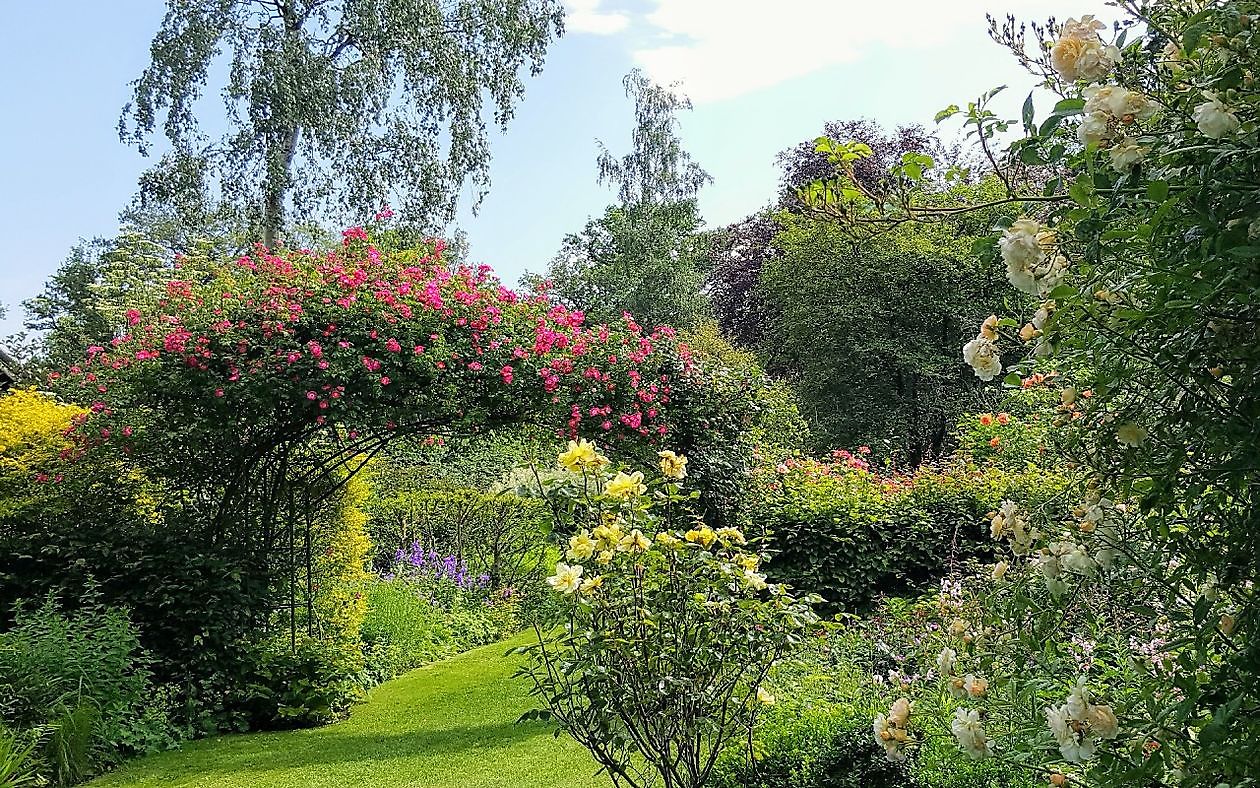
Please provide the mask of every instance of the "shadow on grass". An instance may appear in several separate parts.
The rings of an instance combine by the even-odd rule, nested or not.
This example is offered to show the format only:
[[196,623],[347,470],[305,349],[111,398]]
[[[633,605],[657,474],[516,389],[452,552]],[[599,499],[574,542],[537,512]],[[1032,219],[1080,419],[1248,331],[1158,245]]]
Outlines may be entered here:
[[188,746],[182,751],[160,756],[162,771],[200,774],[281,771],[311,767],[414,759],[439,768],[444,763],[479,757],[494,758],[496,751],[516,748],[524,740],[542,736],[552,737],[551,729],[542,724],[505,722],[499,724],[452,726],[437,730],[418,730],[384,734],[340,732],[336,727],[312,730],[306,735],[268,733],[233,736]]

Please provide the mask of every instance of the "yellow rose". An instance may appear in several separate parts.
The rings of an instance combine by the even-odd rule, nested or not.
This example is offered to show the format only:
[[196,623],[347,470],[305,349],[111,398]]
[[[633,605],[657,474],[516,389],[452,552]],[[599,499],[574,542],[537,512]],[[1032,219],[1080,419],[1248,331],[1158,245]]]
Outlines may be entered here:
[[720,529],[716,532],[718,537],[729,543],[740,545],[744,545],[747,543],[745,537],[739,529],[732,527],[725,527]]
[[612,548],[616,546],[621,540],[623,533],[619,527],[615,525],[602,526],[602,525],[595,528],[593,534],[602,546]]
[[1108,74],[1121,57],[1118,47],[1103,44],[1096,31],[1102,27],[1101,23],[1085,16],[1080,22],[1070,18],[1063,28],[1061,36],[1051,49],[1051,65],[1065,79],[1071,82],[1082,80],[1097,82]]
[[709,547],[716,539],[716,533],[710,527],[705,526],[698,529],[689,530],[684,536],[686,541],[700,544],[704,547]]
[[595,552],[598,546],[598,542],[592,538],[588,531],[584,530],[570,538],[570,546],[567,554],[569,558],[579,560],[590,558]]
[[611,497],[623,500],[642,495],[646,492],[646,487],[643,483],[643,474],[638,471],[628,475],[623,471],[607,484],[605,492]]
[[568,470],[575,473],[579,473],[585,470],[597,470],[608,463],[607,458],[598,453],[595,445],[584,438],[576,441],[570,440],[566,451],[562,452],[558,457],[559,462]]
[[668,532],[661,532],[655,535],[656,541],[665,547],[671,549],[679,547],[682,543],[682,540],[678,539],[676,536]]
[[583,593],[589,593],[598,589],[602,586],[603,580],[602,576],[598,575],[582,582],[579,590]]
[[669,449],[658,452],[662,474],[667,478],[678,480],[684,479],[687,473],[686,467],[688,462],[687,456],[677,454]]
[[651,546],[650,540],[638,529],[633,529],[631,532],[621,539],[618,545],[619,550],[625,552],[646,552]]
[[762,687],[758,687],[756,694],[757,701],[765,705],[774,705],[776,702],[775,696],[767,691]]
[[578,590],[581,584],[583,569],[582,565],[569,565],[561,562],[556,564],[556,574],[547,578],[546,582],[557,591],[567,594],[571,594]]

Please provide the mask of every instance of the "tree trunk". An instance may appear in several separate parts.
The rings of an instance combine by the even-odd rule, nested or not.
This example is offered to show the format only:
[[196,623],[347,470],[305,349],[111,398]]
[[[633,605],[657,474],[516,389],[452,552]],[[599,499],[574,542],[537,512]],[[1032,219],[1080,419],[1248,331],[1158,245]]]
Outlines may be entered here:
[[287,193],[291,174],[292,163],[295,155],[300,131],[296,124],[288,132],[285,138],[281,172],[272,176],[272,181],[267,185],[264,209],[264,244],[269,248],[274,248],[283,227],[284,211],[284,200]]

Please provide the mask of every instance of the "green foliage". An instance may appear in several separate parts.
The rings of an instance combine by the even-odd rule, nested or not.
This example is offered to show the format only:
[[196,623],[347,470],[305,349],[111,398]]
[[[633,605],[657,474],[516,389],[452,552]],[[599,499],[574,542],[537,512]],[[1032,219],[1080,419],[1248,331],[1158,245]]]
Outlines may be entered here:
[[602,217],[589,221],[581,232],[566,236],[560,250],[548,266],[546,277],[529,277],[533,289],[554,293],[560,300],[587,313],[595,321],[612,323],[627,312],[645,326],[669,325],[682,330],[697,325],[708,313],[708,301],[701,292],[702,276],[699,263],[704,251],[696,233],[701,224],[696,202],[697,192],[712,179],[683,149],[677,131],[677,113],[691,109],[690,101],[670,88],[652,84],[637,68],[625,77],[626,95],[636,103],[631,152],[617,159],[601,143],[598,163],[600,183],[609,182],[618,187],[619,204],[608,207]]
[[82,241],[73,248],[66,259],[47,281],[42,292],[24,303],[26,328],[40,333],[35,348],[39,362],[50,369],[62,369],[82,361],[91,346],[107,346],[121,326],[126,325],[125,310],[153,304],[159,297],[158,287],[172,274],[171,262],[164,249],[139,232],[124,230],[116,238]]
[[246,658],[248,666],[242,681],[248,693],[238,700],[250,726],[256,728],[292,728],[323,724],[341,718],[355,701],[362,697],[363,689],[359,681],[362,668],[362,654],[349,654],[340,644],[316,639],[302,635],[294,645],[287,637],[274,637],[252,645]]
[[[895,684],[905,678],[922,681],[914,672],[918,667],[897,660],[913,650],[913,638],[923,633],[917,622],[905,614],[903,605],[883,606],[870,624],[851,622],[834,627],[803,650],[799,657],[777,666],[768,680],[778,702],[761,717],[754,732],[754,759],[728,756],[721,761],[714,783],[715,788],[985,788],[1031,788],[1036,782],[1027,774],[993,761],[958,760],[951,736],[925,738],[907,762],[891,762],[872,734],[871,720],[877,712],[886,709],[888,691],[900,692],[901,686],[890,686],[887,672],[891,669]],[[916,711],[927,713],[927,700]]]
[[[910,465],[942,455],[948,448],[949,430],[961,413],[993,407],[972,374],[958,363],[958,349],[1006,286],[994,261],[974,258],[972,245],[1002,213],[997,212],[933,226],[904,226],[874,238],[862,238],[843,226],[806,215],[781,215],[782,230],[774,240],[780,253],[763,261],[759,291],[775,316],[762,334],[759,348],[768,370],[789,380],[795,387],[819,448],[866,445]],[[997,194],[993,180],[974,186],[956,186],[942,198],[955,206]]]
[[357,674],[362,666],[363,648],[360,632],[366,609],[366,595],[370,578],[367,569],[371,545],[367,531],[368,514],[363,510],[372,493],[364,478],[354,476],[342,482],[315,522],[311,535],[314,558],[311,574],[310,620],[306,629],[329,648],[342,651],[349,674]]
[[686,479],[687,459],[663,452],[660,464],[663,479],[645,483],[642,472],[611,474],[608,461],[592,445],[574,443],[559,459],[572,474],[547,484],[546,493],[558,516],[570,522],[569,564],[560,561],[548,581],[560,598],[555,628],[536,626],[539,643],[524,649],[530,659],[523,671],[546,708],[528,716],[551,720],[589,749],[618,785],[640,787],[663,784],[691,788],[707,785],[716,759],[727,749],[741,747],[763,705],[771,701],[761,686],[771,665],[797,647],[816,620],[808,598],[796,600],[783,586],[768,587],[758,569],[763,556],[744,549],[745,536],[736,528],[713,529],[690,516],[683,504],[695,495],[682,493],[678,481]]
[[[369,215],[393,197],[407,215],[426,225],[451,219],[460,189],[467,179],[483,194],[488,184],[489,160],[486,113],[504,128],[524,91],[521,72],[539,73],[548,44],[563,30],[563,6],[552,0],[461,0],[451,3],[329,3],[288,0],[267,4],[169,0],[165,17],[151,45],[152,61],[135,83],[134,97],[120,120],[120,136],[147,153],[151,136],[159,126],[173,148],[171,156],[145,178],[142,197],[176,204],[193,222],[203,218],[205,193],[214,192],[242,218],[241,225],[264,229],[268,245],[273,245],[290,205],[304,220],[331,206]],[[228,60],[222,92],[228,129],[221,140],[207,146],[195,104],[209,85],[212,63],[221,53]]]
[[702,276],[699,264],[701,245],[695,234],[701,223],[694,199],[667,203],[643,203],[609,206],[601,217],[590,220],[580,232],[566,236],[558,253],[548,265],[546,276],[529,278],[532,288],[550,293],[565,303],[585,311],[595,322],[614,322],[627,312],[645,326],[668,325],[685,330],[706,318],[709,304],[701,292]]
[[692,110],[691,101],[677,91],[677,85],[666,87],[652,83],[639,69],[633,69],[623,80],[626,96],[635,102],[635,124],[632,134],[632,151],[620,158],[614,157],[601,143],[598,161],[600,183],[607,181],[617,186],[619,201],[625,207],[640,205],[669,205],[693,201],[700,188],[713,180],[682,147],[677,130],[679,112]]
[[165,713],[166,693],[154,690],[148,656],[142,649],[134,626],[122,609],[100,607],[88,599],[78,611],[64,613],[52,597],[36,608],[19,607],[13,627],[0,635],[0,724],[13,731],[26,732],[25,740],[37,742],[28,758],[36,758],[33,768],[60,784],[74,783],[93,772],[116,765],[126,757],[167,748],[177,736]]
[[995,549],[984,523],[986,513],[998,508],[1009,497],[1043,504],[1055,500],[1065,488],[1066,479],[1034,466],[1012,471],[990,464],[979,468],[960,457],[941,467],[923,466],[912,473],[883,475],[868,470],[860,458],[840,456],[830,463],[807,460],[789,460],[775,468],[761,468],[758,473],[765,500],[754,511],[755,532],[767,534],[773,558],[768,568],[773,578],[820,594],[833,610],[867,610],[880,595],[896,595],[927,588],[968,561],[990,557]]
[[24,735],[13,731],[0,723],[0,788],[20,788],[42,784],[37,772],[37,750],[39,743],[39,737],[28,734]]
[[369,508],[369,529],[376,552],[375,565],[386,569],[396,560],[398,551],[406,551],[418,544],[422,550],[455,557],[473,577],[485,574],[490,588],[524,590],[541,578],[547,550],[551,515],[544,502],[507,493],[486,493],[471,488],[393,493],[374,497]]
[[493,605],[475,599],[465,603],[461,598],[447,608],[436,604],[426,595],[424,585],[405,576],[372,582],[367,597],[367,609],[362,628],[370,682],[378,683],[415,668],[500,639],[510,633],[515,623],[510,606],[501,601]]
[[864,717],[827,710],[811,709],[784,714],[772,710],[756,729],[756,757],[753,761],[728,757],[722,761],[713,781],[714,788],[918,788],[908,765],[890,763],[883,756],[883,750],[870,737],[870,721]]

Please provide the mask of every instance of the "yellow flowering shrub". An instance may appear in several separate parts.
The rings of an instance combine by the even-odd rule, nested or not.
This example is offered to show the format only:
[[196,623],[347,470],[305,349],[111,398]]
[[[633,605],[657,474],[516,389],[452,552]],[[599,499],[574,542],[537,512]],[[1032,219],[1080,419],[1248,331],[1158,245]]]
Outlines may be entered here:
[[366,529],[368,518],[363,508],[370,495],[368,483],[358,476],[348,479],[332,503],[329,513],[316,524],[315,546],[316,554],[312,569],[314,590],[312,602],[316,634],[331,645],[343,647],[350,660],[361,667],[362,657],[360,629],[367,610],[366,593],[370,576],[366,568],[371,546]]
[[0,513],[13,506],[19,489],[33,481],[41,474],[50,475],[61,451],[71,445],[63,433],[69,428],[75,415],[87,412],[80,408],[62,403],[34,390],[18,390],[0,397]]
[[525,716],[552,720],[587,748],[618,785],[635,788],[662,784],[690,788],[707,785],[719,754],[744,748],[758,714],[776,701],[761,685],[772,665],[797,649],[817,621],[811,607],[814,598],[796,598],[785,586],[768,583],[762,567],[765,558],[737,527],[713,527],[697,519],[688,505],[697,495],[681,490],[688,458],[675,452],[662,451],[659,477],[647,478],[642,471],[597,467],[578,477],[557,477],[544,488],[562,531],[571,533],[566,553],[546,582],[557,598],[555,627],[535,625],[539,642],[522,650],[530,656],[524,671],[546,708]]

